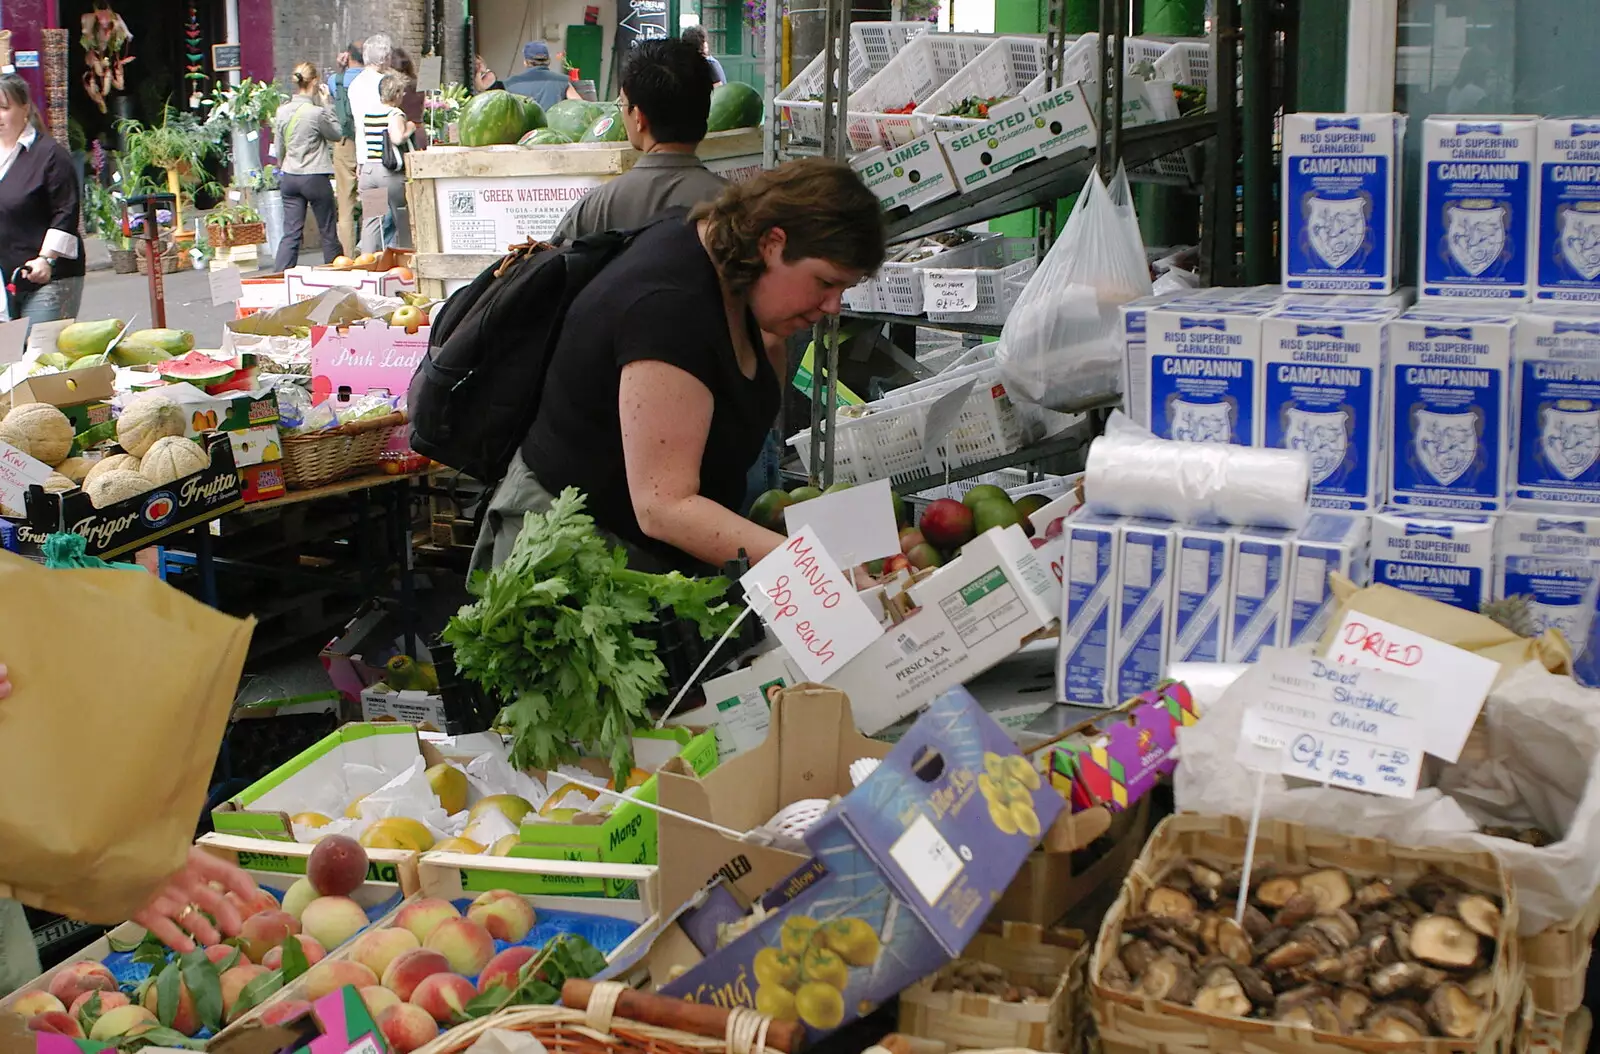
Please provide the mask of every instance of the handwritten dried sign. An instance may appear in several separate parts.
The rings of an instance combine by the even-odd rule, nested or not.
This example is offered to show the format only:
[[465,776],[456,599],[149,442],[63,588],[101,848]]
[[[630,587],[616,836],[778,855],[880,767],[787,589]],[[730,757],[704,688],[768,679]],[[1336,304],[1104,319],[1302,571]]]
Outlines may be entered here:
[[882,627],[858,595],[849,576],[842,571],[809,527],[792,528],[787,542],[764,558],[741,578],[748,602],[769,626],[808,680],[821,682],[846,664],[884,632]]

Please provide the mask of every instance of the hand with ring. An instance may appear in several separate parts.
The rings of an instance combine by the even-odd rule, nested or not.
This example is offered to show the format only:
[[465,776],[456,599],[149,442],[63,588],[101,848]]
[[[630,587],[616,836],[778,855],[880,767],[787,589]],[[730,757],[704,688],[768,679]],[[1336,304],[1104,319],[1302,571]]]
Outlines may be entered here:
[[165,884],[132,919],[180,954],[192,951],[198,941],[204,945],[218,944],[224,936],[236,936],[240,931],[243,921],[237,907],[224,897],[229,891],[241,898],[251,898],[260,890],[245,872],[198,847],[191,847],[184,867],[169,877]]

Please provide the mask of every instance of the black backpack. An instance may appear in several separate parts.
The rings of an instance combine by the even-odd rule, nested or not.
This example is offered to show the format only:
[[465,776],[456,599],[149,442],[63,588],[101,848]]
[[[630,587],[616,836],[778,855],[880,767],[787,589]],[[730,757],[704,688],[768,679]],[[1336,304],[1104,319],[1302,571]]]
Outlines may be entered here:
[[581,290],[644,229],[593,234],[561,248],[532,240],[516,248],[439,306],[431,320],[428,352],[410,383],[407,404],[413,450],[490,485],[498,483],[534,423],[549,363],[571,304]]

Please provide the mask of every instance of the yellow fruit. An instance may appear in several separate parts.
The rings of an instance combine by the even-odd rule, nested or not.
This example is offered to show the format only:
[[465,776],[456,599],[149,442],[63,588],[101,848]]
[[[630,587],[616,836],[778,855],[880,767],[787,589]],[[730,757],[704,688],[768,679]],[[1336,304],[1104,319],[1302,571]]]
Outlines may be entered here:
[[345,268],[350,266],[352,262],[351,258],[344,255],[340,255],[331,262],[330,266],[337,268]]
[[1004,759],[992,752],[985,752],[983,756],[984,771],[993,779],[998,781],[1003,774]]
[[801,970],[803,979],[808,983],[813,982],[827,984],[841,990],[848,984],[848,967],[840,956],[827,948],[814,946],[803,957]]
[[430,832],[418,821],[403,817],[391,817],[377,820],[363,832],[358,840],[361,845],[367,848],[394,849],[418,851],[427,851],[433,847],[434,840]]
[[764,948],[755,955],[753,962],[753,970],[758,981],[761,986],[792,989],[798,984],[800,977],[800,962],[777,948]]
[[798,915],[785,920],[780,933],[780,943],[783,950],[791,956],[801,959],[811,944],[813,935],[819,924],[815,919]]
[[1018,829],[1011,808],[1007,805],[995,802],[991,802],[988,809],[991,820],[1002,833],[1008,835],[1017,833]]
[[797,1020],[796,996],[786,988],[771,984],[763,984],[758,987],[755,1000],[755,1008],[757,1012],[777,1021],[791,1022]]
[[486,848],[481,844],[466,837],[451,837],[436,843],[433,847],[433,851],[442,852],[450,852],[466,854],[482,854]]
[[496,856],[511,856],[511,850],[519,844],[520,836],[516,834],[511,834],[500,837],[489,850],[489,855]]
[[1039,838],[1041,831],[1040,824],[1036,813],[1030,801],[1022,800],[1013,803],[1010,808],[1011,815],[1017,832],[1031,839]]
[[881,949],[879,937],[870,924],[859,918],[842,918],[827,923],[822,927],[821,935],[828,948],[850,966],[859,967],[869,966],[876,962]]
[[291,823],[317,828],[325,826],[331,822],[330,818],[322,814],[314,812],[303,812],[295,814],[291,817]]
[[985,799],[992,800],[997,790],[997,784],[986,772],[981,774],[977,778],[977,783],[980,793]]
[[998,785],[1007,799],[1011,800],[1027,797],[1027,791],[1023,784],[1008,771],[1002,775]]
[[794,996],[795,1008],[800,1019],[809,1025],[820,1030],[830,1030],[838,1027],[842,1022],[844,1014],[844,1002],[840,990],[830,985],[819,983],[809,983],[802,986]]
[[468,783],[465,775],[459,768],[442,763],[429,768],[425,774],[434,793],[438,796],[445,811],[451,815],[465,810],[468,791]]
[[1040,787],[1041,783],[1039,772],[1026,758],[1017,755],[1005,758],[1003,763],[1007,773],[1029,791],[1036,790]]
[[346,818],[361,818],[360,804],[367,795],[361,795],[351,801],[347,806],[344,814]]
[[485,797],[474,803],[469,810],[469,824],[488,811],[497,811],[501,813],[514,824],[520,823],[526,815],[534,810],[533,805],[519,796],[508,794],[498,794]]

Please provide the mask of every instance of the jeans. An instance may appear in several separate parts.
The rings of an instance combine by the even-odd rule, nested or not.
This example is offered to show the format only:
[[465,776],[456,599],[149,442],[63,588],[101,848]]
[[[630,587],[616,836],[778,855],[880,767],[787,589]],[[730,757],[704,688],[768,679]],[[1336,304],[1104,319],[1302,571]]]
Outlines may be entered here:
[[[355,142],[351,140],[341,140],[333,146],[335,196],[338,215],[338,244],[342,254],[353,257],[356,253],[357,234],[354,219],[358,196],[357,192],[358,172]],[[325,246],[328,240],[324,235],[323,241]]]
[[387,212],[363,216],[362,230],[358,245],[359,251],[376,253],[389,246],[410,247],[409,223],[406,219],[405,176],[403,172],[390,172],[377,163],[363,163],[360,171],[359,188],[361,192],[382,188],[386,189],[389,206]]
[[19,286],[18,292],[11,299],[11,315],[17,318],[27,318],[33,324],[77,317],[80,306],[84,280],[82,276],[55,279],[43,286]]
[[768,434],[758,458],[747,472],[747,491],[741,507],[741,515],[747,515],[752,504],[761,494],[779,486],[782,445],[775,430]]
[[285,174],[281,176],[280,183],[284,208],[284,232],[279,244],[274,269],[280,273],[298,263],[308,205],[320,229],[324,261],[331,264],[341,253],[337,235],[337,218],[333,189],[326,174]]

